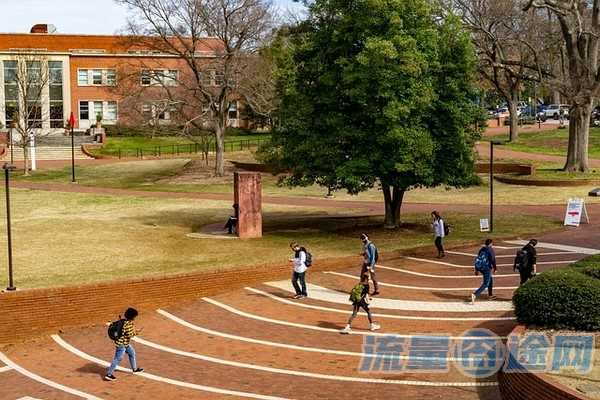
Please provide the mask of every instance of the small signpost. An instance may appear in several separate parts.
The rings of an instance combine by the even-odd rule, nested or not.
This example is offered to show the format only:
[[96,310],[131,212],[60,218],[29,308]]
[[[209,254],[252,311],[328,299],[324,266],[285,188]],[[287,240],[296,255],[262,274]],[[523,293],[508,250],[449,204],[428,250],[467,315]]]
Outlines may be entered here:
[[568,202],[564,223],[565,226],[572,226],[577,227],[583,222],[582,218],[585,218],[585,223],[589,223],[589,219],[584,200],[580,198],[570,198]]
[[488,232],[490,231],[489,220],[487,219],[480,219],[480,231],[483,232]]

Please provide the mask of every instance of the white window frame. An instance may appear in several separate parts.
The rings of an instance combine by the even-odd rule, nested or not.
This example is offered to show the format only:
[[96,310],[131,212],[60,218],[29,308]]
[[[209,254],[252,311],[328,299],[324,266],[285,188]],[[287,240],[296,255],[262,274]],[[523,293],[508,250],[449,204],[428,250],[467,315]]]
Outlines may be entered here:
[[[78,68],[77,73],[77,80],[78,86],[83,87],[94,86],[92,87],[111,86],[116,86],[118,78],[116,68]],[[94,83],[94,71],[101,71],[101,84]],[[86,71],[87,79],[87,83],[82,83],[79,78],[83,71]],[[109,81],[108,76],[110,71],[114,71],[114,82]]]
[[[88,103],[88,118],[89,119],[85,120],[90,122],[90,126],[96,124],[96,111],[95,107],[96,103],[102,103],[102,117],[103,115],[102,123],[108,125],[112,125],[117,123],[119,118],[119,100],[86,99],[79,99],[77,105],[78,103],[78,116],[81,117],[81,102]],[[115,119],[105,119],[107,114],[108,107],[108,103],[115,103]]]
[[[155,86],[165,86],[174,87],[178,86],[179,70],[169,69],[142,69],[140,75],[140,85],[144,87]],[[150,83],[144,83],[144,79],[146,76],[146,72],[149,82]]]

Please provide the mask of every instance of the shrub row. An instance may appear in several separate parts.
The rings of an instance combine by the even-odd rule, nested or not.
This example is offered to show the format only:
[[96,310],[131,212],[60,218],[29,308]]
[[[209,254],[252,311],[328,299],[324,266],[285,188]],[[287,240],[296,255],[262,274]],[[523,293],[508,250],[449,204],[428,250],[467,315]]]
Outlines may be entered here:
[[600,259],[597,255],[574,264],[568,268],[546,272],[535,277],[517,289],[513,297],[516,317],[522,323],[546,328],[588,330],[600,330]]

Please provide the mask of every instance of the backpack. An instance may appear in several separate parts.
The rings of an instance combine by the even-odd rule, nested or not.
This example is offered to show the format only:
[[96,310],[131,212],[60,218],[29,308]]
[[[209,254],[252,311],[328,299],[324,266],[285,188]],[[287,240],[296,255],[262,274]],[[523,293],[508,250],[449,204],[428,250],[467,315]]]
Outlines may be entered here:
[[350,302],[355,303],[359,303],[361,300],[363,296],[363,291],[365,287],[365,285],[361,283],[359,283],[355,286],[354,286],[350,293],[350,297],[349,298]]
[[122,337],[123,335],[123,331],[124,325],[126,320],[119,317],[119,319],[115,321],[111,322],[111,323],[108,328],[107,332],[108,336],[111,340],[115,341]]
[[477,271],[482,272],[488,269],[490,264],[488,251],[484,248],[480,249],[480,250],[474,264],[475,268]]
[[306,248],[302,247],[301,250],[305,252],[306,259],[305,260],[305,264],[307,268],[311,266],[313,262],[313,257],[311,253],[306,250]]
[[449,236],[450,232],[450,227],[444,220],[443,223],[444,236]]
[[522,250],[517,251],[514,261],[513,269],[521,271],[527,268],[528,261],[529,255],[527,250],[524,249],[520,249]]

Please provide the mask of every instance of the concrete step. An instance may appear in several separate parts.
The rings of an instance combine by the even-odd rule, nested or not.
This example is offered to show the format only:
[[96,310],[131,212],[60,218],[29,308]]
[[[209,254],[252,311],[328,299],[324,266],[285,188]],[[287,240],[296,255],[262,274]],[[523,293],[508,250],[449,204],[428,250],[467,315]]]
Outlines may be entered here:
[[[57,147],[41,146],[36,148],[36,159],[41,161],[58,160],[67,160],[71,159],[71,147]],[[82,160],[83,159],[90,159],[90,157],[83,153],[80,146],[76,146],[74,154],[76,159]],[[23,161],[23,150],[20,148],[14,148],[13,161]],[[0,158],[0,160],[5,161],[10,160],[10,149],[6,149],[4,156]]]

